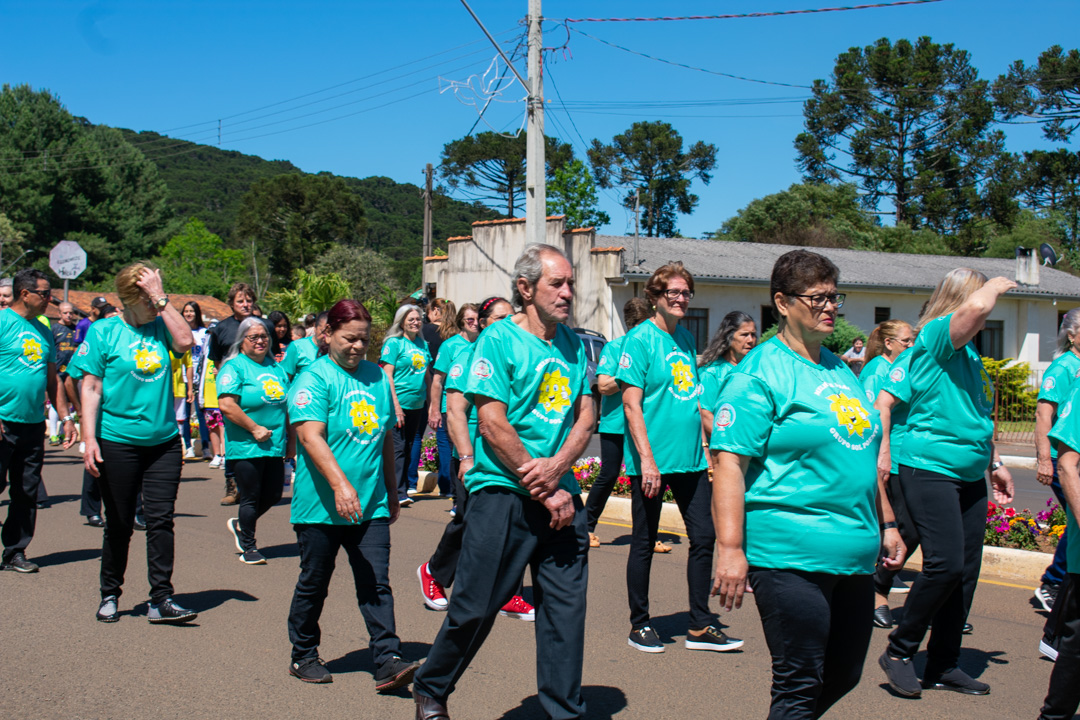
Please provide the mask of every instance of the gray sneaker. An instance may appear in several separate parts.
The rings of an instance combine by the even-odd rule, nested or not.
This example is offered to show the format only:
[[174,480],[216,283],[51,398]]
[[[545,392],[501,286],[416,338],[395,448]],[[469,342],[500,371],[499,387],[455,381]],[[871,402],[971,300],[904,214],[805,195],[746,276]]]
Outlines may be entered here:
[[904,697],[916,698],[921,697],[922,687],[916,675],[914,667],[910,658],[894,658],[889,656],[888,650],[879,657],[879,665],[887,675],[888,683],[894,692]]
[[96,614],[96,618],[99,622],[108,623],[112,623],[118,621],[118,598],[113,594],[102,599]]
[[197,616],[196,612],[186,609],[181,606],[172,598],[168,598],[157,605],[149,604],[148,621],[153,624],[183,624],[194,620]]

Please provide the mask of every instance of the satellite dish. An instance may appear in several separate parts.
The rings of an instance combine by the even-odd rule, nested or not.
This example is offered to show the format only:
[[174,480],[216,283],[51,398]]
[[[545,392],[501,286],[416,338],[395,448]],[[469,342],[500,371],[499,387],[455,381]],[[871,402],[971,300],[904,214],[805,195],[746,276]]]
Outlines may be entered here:
[[1058,261],[1058,255],[1049,243],[1044,243],[1038,248],[1043,261],[1042,265],[1055,266]]

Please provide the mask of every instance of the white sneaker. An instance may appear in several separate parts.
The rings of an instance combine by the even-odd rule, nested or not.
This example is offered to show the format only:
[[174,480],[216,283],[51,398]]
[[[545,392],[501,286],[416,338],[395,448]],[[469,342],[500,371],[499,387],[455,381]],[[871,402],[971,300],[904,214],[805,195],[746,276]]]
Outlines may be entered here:
[[412,497],[418,494],[419,494],[419,490],[416,488],[408,488],[407,491],[407,495],[408,497]]
[[219,468],[223,466],[224,461],[224,457],[219,455],[215,455],[209,464],[209,467],[214,468]]
[[194,459],[195,457],[194,451],[192,447],[188,447],[184,455],[184,459]]

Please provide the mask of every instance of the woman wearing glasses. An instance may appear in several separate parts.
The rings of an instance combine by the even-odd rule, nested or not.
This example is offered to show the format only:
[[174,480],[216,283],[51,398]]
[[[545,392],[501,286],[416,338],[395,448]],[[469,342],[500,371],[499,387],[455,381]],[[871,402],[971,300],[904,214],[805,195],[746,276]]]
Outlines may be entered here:
[[[714,589],[726,609],[739,608],[749,577],[773,662],[771,718],[818,718],[858,683],[871,637],[872,573],[882,548],[889,564],[902,561],[903,549],[887,500],[878,495],[875,468],[882,428],[859,382],[846,363],[821,345],[832,332],[845,295],[836,292],[839,270],[828,258],[798,249],[778,258],[772,272],[770,294],[780,318],[778,334],[747,355],[724,379],[710,443],[715,468],[712,507],[718,541],[718,557]],[[884,522],[884,549],[878,520]]]
[[719,629],[708,607],[714,533],[710,515],[710,491],[701,439],[700,387],[696,364],[696,348],[692,335],[679,325],[693,296],[694,279],[679,261],[658,268],[646,285],[646,294],[656,313],[627,334],[614,376],[622,388],[626,434],[624,459],[632,493],[632,536],[627,566],[627,582],[631,627],[628,645],[644,652],[664,653],[664,645],[650,623],[649,596],[650,573],[665,487],[670,487],[686,526],[689,542],[687,569],[690,608],[688,633],[685,643],[687,649],[725,651],[741,648],[743,641],[729,638]]
[[271,340],[264,323],[258,317],[248,317],[240,323],[236,340],[228,352],[217,378],[217,388],[230,460],[234,461],[234,469],[238,493],[238,517],[226,521],[244,564],[266,564],[266,559],[257,549],[255,534],[257,520],[281,499],[283,490],[286,431],[286,398],[287,380],[284,372],[270,354]]
[[[1013,479],[995,452],[992,440],[993,427],[994,387],[971,341],[983,328],[999,297],[1017,284],[1001,276],[990,280],[975,270],[960,268],[949,272],[936,287],[919,322],[918,337],[911,349],[907,380],[910,390],[907,430],[899,447],[891,449],[899,466],[898,484],[923,549],[924,565],[906,601],[904,616],[889,638],[889,646],[878,660],[894,692],[905,697],[919,697],[923,689],[941,689],[976,695],[989,693],[989,686],[974,679],[958,668],[963,629],[980,571],[987,504],[985,473],[989,470],[996,500],[1003,505],[1013,500]],[[924,676],[920,685],[912,660],[932,624]]]
[[447,410],[446,389],[447,372],[458,361],[460,355],[466,357],[480,332],[479,325],[478,305],[467,303],[458,310],[454,324],[460,331],[448,338],[442,343],[439,356],[435,359],[429,393],[428,425],[437,432],[437,438],[441,479],[444,462],[449,483],[448,489],[440,487],[440,492],[449,489],[456,499],[459,495],[457,488],[459,484],[452,476],[451,465],[452,448],[446,425],[446,414]]
[[[893,319],[879,324],[872,332],[867,342],[866,363],[860,376],[868,401],[879,411],[882,428],[882,441],[878,456],[885,464],[878,467],[879,491],[885,492],[892,506],[899,531],[909,558],[918,546],[918,540],[901,494],[897,490],[897,467],[894,458],[890,462],[890,447],[900,446],[906,426],[908,387],[906,380],[909,356],[903,353],[914,343],[914,331],[906,321]],[[893,588],[894,579],[902,568],[887,568],[883,563],[879,563],[874,575],[875,593],[873,624],[880,628],[891,628],[894,621],[887,601],[891,590],[905,594],[909,589],[903,585]]]

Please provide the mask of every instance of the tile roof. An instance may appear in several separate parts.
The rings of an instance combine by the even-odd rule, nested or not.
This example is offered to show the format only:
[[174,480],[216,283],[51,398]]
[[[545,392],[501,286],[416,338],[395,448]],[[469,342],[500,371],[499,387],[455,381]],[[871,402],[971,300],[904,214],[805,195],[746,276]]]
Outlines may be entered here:
[[[640,262],[638,269],[633,267],[634,237],[599,235],[594,239],[597,246],[625,246],[624,256],[625,276],[629,279],[648,278],[657,267],[674,260],[681,260],[698,281],[726,281],[737,284],[764,284],[769,282],[773,264],[780,255],[797,248],[785,245],[676,238],[640,238],[638,254]],[[932,290],[947,272],[957,267],[970,267],[989,276],[1015,277],[1016,259],[1006,259],[874,252],[844,249],[808,248],[829,258],[840,268],[840,286],[906,290]],[[1080,278],[1053,268],[1041,267],[1039,286],[1023,286],[1009,294],[1080,300]]]
[[[188,301],[197,301],[206,322],[215,319],[221,320],[232,315],[232,311],[227,304],[212,297],[203,295],[169,294],[170,302],[180,312]],[[114,292],[105,293],[69,290],[69,301],[84,315],[88,314],[92,300],[97,297],[104,296],[110,304],[122,309],[118,295]],[[57,304],[50,304],[46,311],[46,316],[52,319],[60,318],[57,305],[63,298],[63,290],[62,286],[52,288],[52,296]]]

